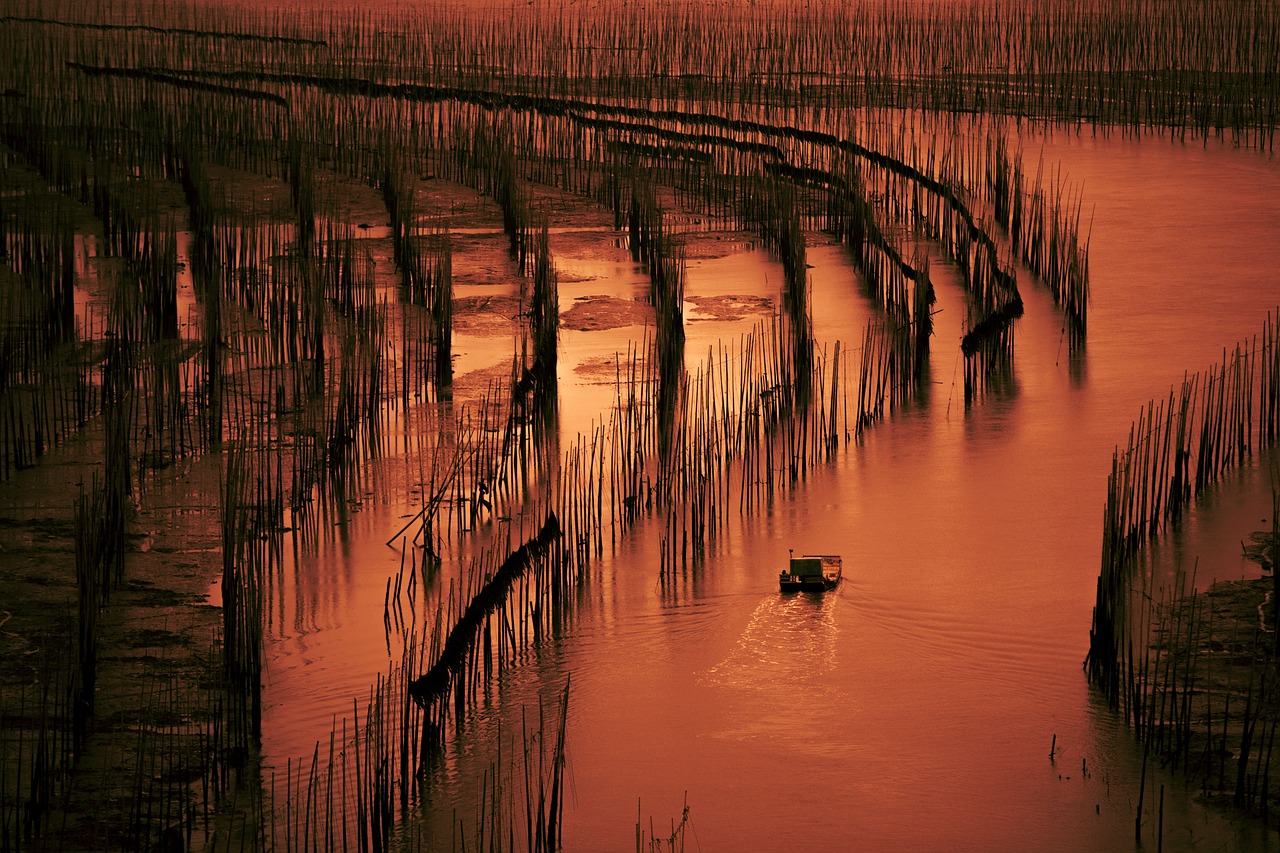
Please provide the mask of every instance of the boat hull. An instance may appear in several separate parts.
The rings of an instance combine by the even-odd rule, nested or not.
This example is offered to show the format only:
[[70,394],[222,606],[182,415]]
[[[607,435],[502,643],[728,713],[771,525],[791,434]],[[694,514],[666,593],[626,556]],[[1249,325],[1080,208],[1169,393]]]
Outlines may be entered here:
[[793,577],[784,576],[779,578],[780,591],[784,593],[795,592],[824,592],[832,589],[839,583],[838,579]]

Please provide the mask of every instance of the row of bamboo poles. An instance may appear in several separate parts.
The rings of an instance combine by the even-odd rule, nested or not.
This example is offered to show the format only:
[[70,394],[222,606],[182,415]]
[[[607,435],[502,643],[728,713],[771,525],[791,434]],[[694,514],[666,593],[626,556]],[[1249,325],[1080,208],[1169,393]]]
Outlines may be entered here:
[[[1139,736],[1147,754],[1199,776],[1207,790],[1228,791],[1238,805],[1266,813],[1270,788],[1272,747],[1280,715],[1276,714],[1275,641],[1257,625],[1215,624],[1214,592],[1185,594],[1189,579],[1181,576],[1165,587],[1149,574],[1148,545],[1161,531],[1185,518],[1201,494],[1266,448],[1273,447],[1280,430],[1280,333],[1272,313],[1257,336],[1225,351],[1221,363],[1187,378],[1164,399],[1151,401],[1138,415],[1125,445],[1114,453],[1103,525],[1102,562],[1085,669],[1090,679]],[[1275,606],[1266,607],[1267,632],[1274,632]]]
[[1089,291],[1087,230],[1082,244],[1080,236],[1080,218],[1083,190],[1070,188],[1059,175],[1046,187],[1043,158],[1038,165],[1034,185],[1031,189],[1019,164],[1022,159],[1017,152],[1010,154],[1005,134],[997,133],[987,139],[987,191],[994,209],[994,218],[1009,234],[1012,250],[1050,289],[1063,311],[1069,344],[1073,351],[1081,347],[1086,339]]
[[[511,111],[504,121],[516,125],[508,134],[535,140],[525,162],[544,163],[557,174],[540,174],[542,180],[562,179],[572,188],[581,187],[583,174],[562,164],[596,162],[604,154],[664,156],[670,153],[662,147],[625,138],[672,135],[689,138],[689,127],[701,124],[722,131],[772,137],[786,142],[791,150],[731,136],[694,133],[693,157],[687,143],[676,152],[678,162],[711,163],[708,147],[728,150],[734,171],[741,174],[764,168],[797,181],[818,182],[838,193],[844,181],[829,169],[787,166],[795,161],[854,159],[875,170],[886,185],[886,206],[894,206],[899,215],[909,207],[928,236],[942,244],[965,272],[964,279],[975,295],[975,308],[966,342],[966,353],[1010,347],[1010,323],[1021,314],[1021,302],[1009,263],[998,256],[995,242],[957,192],[945,171],[938,178],[891,154],[825,131],[719,115],[552,98],[494,94],[489,92],[386,85],[361,79],[254,73],[262,83],[300,85],[327,95],[379,95],[424,105],[436,114],[416,117],[424,126],[437,129],[437,148],[468,132],[481,136],[486,126],[484,112]],[[1087,263],[1065,266],[1047,261],[1039,263],[1039,245],[1071,242],[1072,256],[1083,260],[1087,253],[1074,242],[1077,229],[1067,217],[1071,211],[1054,208],[1052,217],[1030,216],[1026,221],[1027,257],[1037,259],[1036,269],[1049,277],[1053,291],[1080,292],[1079,287],[1058,281],[1073,274],[1087,284]],[[505,223],[523,263],[527,241],[507,212]],[[448,172],[459,164],[440,164],[447,175],[464,181],[468,168],[463,162],[460,174]],[[1087,300],[1087,288],[1084,299],[1071,298],[1077,312]],[[566,120],[579,128],[575,134],[562,127]],[[511,198],[501,194],[499,201],[509,210]],[[663,124],[678,124],[680,131],[664,129]],[[681,171],[705,173],[706,169]]]
[[532,93],[664,101],[771,103],[789,109],[843,109],[884,105],[911,110],[996,114],[1039,123],[1088,123],[1144,131],[1155,129],[1181,135],[1223,135],[1248,145],[1271,146],[1276,116],[1277,10],[1262,0],[1171,6],[1151,0],[1132,0],[1123,4],[1054,2],[1015,10],[990,2],[941,7],[821,3],[790,10],[743,8],[708,17],[689,5],[583,10],[568,3],[519,10],[513,15],[480,8],[458,16],[427,8],[400,15],[390,38],[381,15],[346,10],[291,12],[236,9],[195,12],[167,4],[158,15],[127,5],[91,21],[73,4],[12,3],[6,26],[22,29],[32,39],[72,38],[88,46],[109,36],[149,41],[137,53],[139,64],[165,69],[183,66],[161,62],[194,41],[228,64],[247,54],[265,57],[270,65],[303,71],[312,63],[363,66],[382,83],[416,82],[425,77],[439,85]]
[[[636,134],[661,134],[660,124],[677,124],[687,137],[689,128],[701,123],[739,136],[713,139],[694,133],[695,145],[684,144],[679,150],[697,155],[676,158],[682,165],[707,159],[709,147],[762,156],[761,144],[740,137],[744,134],[786,140],[788,151],[771,142],[763,147],[781,151],[784,163],[809,162],[810,149],[827,149],[823,157],[831,162],[834,152],[859,159],[878,170],[894,193],[880,194],[887,206],[908,207],[901,201],[888,201],[906,183],[911,185],[906,198],[925,193],[930,214],[917,222],[961,264],[975,297],[964,350],[977,364],[965,374],[979,381],[988,363],[1001,364],[1012,347],[1011,325],[1022,309],[1007,262],[996,256],[994,243],[951,187],[950,175],[944,170],[938,178],[891,154],[894,139],[876,139],[880,150],[851,141],[846,135],[832,134],[802,126],[686,110],[662,110],[540,95],[500,94],[483,90],[385,84],[371,79],[316,74],[244,72],[261,83],[290,87],[290,105],[307,113],[322,113],[331,120],[349,115],[351,96],[387,95],[394,100],[426,105],[431,111],[416,117],[414,134],[434,134],[436,151],[477,129],[477,111],[516,111],[522,126],[513,135],[524,138],[536,131],[541,153],[534,157],[522,150],[522,161],[536,170],[558,171],[562,180],[579,186],[586,171],[571,164],[596,162],[600,151],[618,152],[620,144],[633,156],[638,150],[661,152],[662,146],[642,141]],[[1054,263],[1055,253],[1037,247],[1056,246],[1076,233],[1069,207],[1054,206],[1054,216],[1024,216],[1025,226],[1011,231],[1017,243],[1034,262],[1056,293],[1062,292],[1070,317],[1080,317],[1087,300],[1087,267],[1085,250],[1070,240],[1070,264]],[[355,159],[349,168],[368,172],[366,160],[379,146],[341,138],[332,141],[327,154]],[[528,245],[528,233],[507,223],[515,246]],[[793,178],[813,179],[812,169],[782,169]],[[374,100],[371,108],[405,114],[406,105],[387,107]],[[1082,284],[1065,287],[1056,280],[1074,276]],[[816,170],[830,185],[833,169]],[[193,114],[191,121],[210,121],[206,112]],[[529,123],[532,113],[540,114],[541,129]],[[625,128],[613,127],[602,137],[604,126],[624,124],[618,120],[626,117]],[[565,133],[565,119],[578,129]],[[770,168],[781,168],[771,153]],[[181,95],[209,96],[204,90]],[[119,79],[135,81],[139,78],[126,74]],[[442,172],[454,165],[440,163]],[[1078,204],[1073,210],[1078,224]]]
[[[245,471],[243,447],[259,448],[280,439],[268,426],[274,415],[314,425],[304,431],[317,439],[290,459],[292,511],[310,507],[318,472],[361,468],[348,447],[364,431],[374,452],[384,390],[379,371],[386,343],[377,333],[386,310],[372,299],[368,267],[361,269],[351,235],[332,228],[312,243],[311,256],[290,265],[298,275],[284,280],[304,297],[260,287],[274,267],[261,253],[244,250],[262,233],[256,222],[219,221],[194,160],[186,160],[185,176],[195,241],[203,244],[192,265],[207,311],[192,346],[183,345],[177,322],[178,269],[174,223],[144,225],[131,216],[100,246],[123,255],[116,274],[99,280],[107,321],[94,323],[91,313],[76,333],[85,336],[86,368],[78,380],[95,392],[104,416],[105,484],[96,483],[77,514],[78,631],[74,665],[58,666],[45,684],[69,686],[43,692],[38,726],[28,739],[29,719],[21,719],[15,747],[5,738],[4,849],[12,849],[41,833],[41,819],[93,729],[97,622],[109,585],[121,575],[121,543],[132,494],[144,483],[143,470],[159,470],[228,436],[234,442],[224,482],[224,647],[227,706],[207,712],[216,721],[199,749],[205,818],[233,769],[242,768],[260,738],[262,591],[279,559],[286,484],[278,458]],[[130,849],[150,849],[169,833],[190,834],[193,810],[178,747],[139,746],[138,755],[152,758],[143,780],[160,779],[135,786]],[[221,308],[263,307],[266,322],[283,320],[282,302],[309,308],[287,333],[261,337],[243,314],[219,313]],[[93,187],[101,223],[119,220],[117,210],[155,207],[145,199],[121,202],[118,186],[105,182]],[[218,419],[196,424],[197,412],[227,412],[230,433]],[[323,404],[298,408],[296,399],[323,393]],[[220,254],[228,235],[241,252],[237,259]],[[347,325],[335,347],[331,321],[335,316]],[[162,730],[141,726],[139,738],[164,737]],[[25,321],[6,328],[23,335],[32,325]],[[294,233],[307,234],[305,208]]]

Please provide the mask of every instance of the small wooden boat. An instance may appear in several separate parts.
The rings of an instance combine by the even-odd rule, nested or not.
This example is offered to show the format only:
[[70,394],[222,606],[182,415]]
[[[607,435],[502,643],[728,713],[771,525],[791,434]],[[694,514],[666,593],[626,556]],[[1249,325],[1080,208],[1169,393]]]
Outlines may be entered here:
[[821,592],[832,589],[840,582],[842,574],[842,558],[837,555],[806,555],[801,557],[790,557],[788,570],[781,572],[779,578],[780,592],[812,591]]

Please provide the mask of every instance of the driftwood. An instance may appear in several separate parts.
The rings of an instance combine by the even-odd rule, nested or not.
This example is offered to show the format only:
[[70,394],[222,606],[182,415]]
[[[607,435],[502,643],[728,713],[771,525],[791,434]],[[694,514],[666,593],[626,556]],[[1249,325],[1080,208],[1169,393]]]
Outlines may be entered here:
[[409,694],[420,707],[426,709],[446,694],[455,676],[462,671],[469,651],[474,643],[484,619],[494,612],[505,600],[512,586],[535,560],[545,555],[553,542],[559,539],[563,533],[555,513],[550,513],[538,534],[509,555],[494,575],[474,597],[446,639],[440,657],[426,673],[410,682]]

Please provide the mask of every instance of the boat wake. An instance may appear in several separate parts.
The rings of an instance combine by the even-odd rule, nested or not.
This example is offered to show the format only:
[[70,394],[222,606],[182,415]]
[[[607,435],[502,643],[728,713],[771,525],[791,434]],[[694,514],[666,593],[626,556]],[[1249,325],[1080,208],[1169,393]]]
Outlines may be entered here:
[[829,754],[824,735],[841,718],[849,700],[838,679],[832,677],[836,668],[838,627],[836,616],[841,596],[830,593],[823,595],[768,595],[753,611],[739,639],[726,658],[708,670],[700,682],[722,693],[731,706],[723,728],[716,736],[747,741],[767,739],[799,751]]

